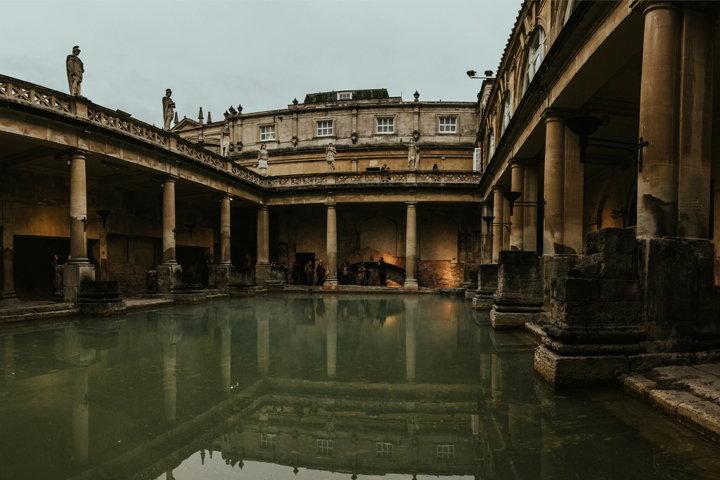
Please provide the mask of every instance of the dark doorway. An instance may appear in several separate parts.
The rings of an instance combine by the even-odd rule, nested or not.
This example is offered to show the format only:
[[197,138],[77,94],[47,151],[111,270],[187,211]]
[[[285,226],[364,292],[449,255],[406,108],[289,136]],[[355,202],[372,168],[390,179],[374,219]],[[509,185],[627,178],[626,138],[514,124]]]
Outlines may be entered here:
[[313,272],[315,267],[315,257],[314,253],[296,253],[296,262],[298,263],[300,270],[300,274],[301,284],[306,284],[305,277],[305,266],[309,263],[307,262],[312,262],[313,268]]
[[52,263],[53,255],[57,254],[61,264],[65,263],[70,252],[70,238],[23,236],[14,236],[14,268],[15,290],[19,300],[51,300],[54,287]]

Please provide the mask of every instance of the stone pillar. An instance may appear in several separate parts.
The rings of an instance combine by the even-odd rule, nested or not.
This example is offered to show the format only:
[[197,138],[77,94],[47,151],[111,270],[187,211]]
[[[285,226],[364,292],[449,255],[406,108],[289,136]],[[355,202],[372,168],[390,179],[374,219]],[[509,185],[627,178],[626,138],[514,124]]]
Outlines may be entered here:
[[158,292],[162,294],[170,294],[173,287],[179,283],[179,276],[182,272],[182,267],[176,262],[176,241],[175,228],[176,224],[175,205],[175,177],[170,176],[165,179],[163,184],[162,229],[162,249],[163,260],[162,264],[158,266]]
[[637,233],[639,238],[654,236],[677,236],[679,143],[678,138],[681,64],[680,64],[682,25],[682,13],[674,3],[649,2],[644,11],[644,31],[640,104],[639,135],[649,142],[643,153],[643,171],[638,174]]
[[70,179],[70,224],[71,236],[70,240],[71,254],[71,259],[65,267],[63,275],[64,301],[76,301],[80,288],[81,283],[85,281],[94,281],[95,277],[94,266],[90,264],[87,255],[87,236],[85,231],[83,219],[87,219],[87,199],[85,154],[80,151],[74,151],[71,158]]
[[230,280],[230,271],[232,267],[231,258],[231,244],[230,240],[231,232],[231,196],[228,194],[224,194],[221,200],[220,223],[220,260],[216,270],[216,283],[220,291],[227,291]]
[[[510,237],[510,251],[524,251],[523,245],[524,235],[524,207],[517,206],[513,209],[513,213],[510,217],[511,226]],[[520,193],[521,194],[517,201],[523,203],[526,199],[524,194],[524,165],[521,161],[513,160],[510,165],[511,169],[511,191]]]
[[329,378],[335,378],[336,374],[337,356],[337,316],[338,302],[337,297],[333,295],[319,300],[325,303],[326,320],[327,352],[327,374]]
[[682,75],[680,107],[678,221],[677,236],[682,238],[697,239],[709,239],[711,159],[712,136],[713,74],[716,15],[710,15],[685,8],[683,17],[682,40]]
[[269,258],[269,213],[267,205],[263,205],[258,211],[257,222],[257,261],[255,269],[256,279],[256,284],[263,286],[270,277]]
[[[492,263],[498,263],[499,253],[502,249],[504,241],[505,227],[501,225],[492,226],[493,237],[492,246]],[[499,223],[503,222],[504,216],[503,208],[504,206],[504,199],[502,195],[502,190],[497,185],[493,189],[493,209],[494,223]]]
[[525,323],[533,323],[540,312],[543,304],[540,261],[534,252],[503,251],[500,255],[498,271],[498,287],[494,297],[494,304],[490,314],[491,325],[495,328],[524,328]]
[[563,249],[561,253],[565,255],[575,256],[582,255],[584,251],[584,232],[583,221],[584,199],[584,164],[580,162],[579,138],[566,128],[565,135],[565,147],[564,152],[565,162],[564,171],[563,226]]
[[14,288],[14,247],[13,238],[14,234],[13,203],[9,201],[2,201],[2,240],[3,262],[3,287],[0,296],[0,300],[14,301],[17,297]]
[[494,295],[497,290],[498,282],[498,264],[480,264],[478,271],[478,287],[472,305],[474,310],[491,310],[494,303]]
[[417,291],[419,287],[416,277],[417,249],[417,223],[416,202],[408,200],[407,205],[406,250],[406,278],[404,284],[403,289],[407,291]]
[[416,335],[417,313],[417,308],[418,300],[417,296],[413,296],[404,299],[405,306],[406,328],[406,371],[407,381],[410,383],[414,383],[416,378]]
[[[529,205],[524,208],[524,214],[523,219],[524,223],[523,232],[523,251],[540,253],[537,247],[537,231],[538,209],[538,205]],[[524,186],[523,195],[520,201],[529,202],[538,202],[538,174],[536,162],[527,162],[524,167]]]
[[[489,228],[485,221],[481,219],[480,250],[480,264],[489,264],[493,263],[493,240],[492,227]],[[492,205],[488,202],[482,202],[481,205],[482,216],[493,216]]]
[[323,290],[337,290],[338,286],[337,271],[338,267],[337,262],[337,232],[336,205],[333,203],[327,203],[326,245],[327,261],[327,278],[323,286]]
[[99,229],[98,253],[99,252],[98,264],[96,268],[96,276],[101,281],[105,281],[109,280],[108,275],[108,251],[107,228],[103,228],[100,224]]
[[563,254],[564,214],[565,138],[565,130],[564,119],[553,112],[545,112],[546,128],[545,162],[544,175],[544,195],[546,203],[544,207],[543,250],[543,255],[554,255]]
[[[510,212],[509,201],[503,197],[502,199],[503,209],[503,214],[502,223],[512,228],[511,221]],[[510,251],[510,232],[503,226],[504,232],[503,239],[503,243],[501,251]]]

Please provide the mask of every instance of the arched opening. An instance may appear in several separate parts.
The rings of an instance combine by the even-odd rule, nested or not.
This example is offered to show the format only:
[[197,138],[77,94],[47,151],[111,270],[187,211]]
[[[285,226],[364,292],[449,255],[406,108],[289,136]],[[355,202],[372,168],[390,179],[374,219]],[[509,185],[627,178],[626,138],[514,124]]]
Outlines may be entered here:
[[370,248],[375,251],[397,255],[397,225],[392,221],[383,217],[374,217],[361,224],[360,229],[360,249]]
[[529,48],[525,76],[525,83],[522,91],[525,92],[536,74],[544,58],[547,48],[547,38],[544,30],[542,27],[538,27],[532,37]]

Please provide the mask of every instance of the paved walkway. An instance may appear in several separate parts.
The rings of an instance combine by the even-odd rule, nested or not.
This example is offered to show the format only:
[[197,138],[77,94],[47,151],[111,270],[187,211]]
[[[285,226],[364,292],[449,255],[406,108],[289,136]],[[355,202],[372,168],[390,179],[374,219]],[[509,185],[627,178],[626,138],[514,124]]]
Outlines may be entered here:
[[676,421],[693,429],[710,439],[720,443],[720,364],[707,364],[705,365],[659,367],[648,372],[636,373],[627,376],[623,382],[626,391],[642,398]]

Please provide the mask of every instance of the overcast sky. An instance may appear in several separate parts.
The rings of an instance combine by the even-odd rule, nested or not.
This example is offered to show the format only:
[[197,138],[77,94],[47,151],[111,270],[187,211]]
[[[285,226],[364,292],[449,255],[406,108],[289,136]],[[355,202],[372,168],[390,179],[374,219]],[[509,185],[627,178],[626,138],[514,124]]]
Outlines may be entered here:
[[518,0],[492,1],[360,1],[346,0],[324,1],[152,1],[24,1],[20,3],[0,0],[2,11],[0,73],[68,93],[65,60],[74,45],[80,45],[85,72],[81,93],[94,102],[113,109],[123,110],[144,121],[162,126],[161,97],[171,87],[179,116],[196,119],[199,106],[219,121],[227,107],[242,104],[244,113],[284,108],[296,97],[301,103],[307,93],[356,89],[387,88],[390,94],[411,102],[413,93],[418,89],[421,100],[474,101],[482,81],[467,78],[466,70],[496,70],[522,1]]

